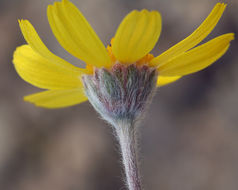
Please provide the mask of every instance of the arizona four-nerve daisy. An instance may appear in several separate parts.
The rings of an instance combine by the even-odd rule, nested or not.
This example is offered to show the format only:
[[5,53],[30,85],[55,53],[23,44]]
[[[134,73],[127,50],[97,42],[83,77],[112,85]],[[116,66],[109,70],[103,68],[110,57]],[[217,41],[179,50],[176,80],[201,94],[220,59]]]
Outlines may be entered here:
[[217,60],[228,50],[230,43],[234,38],[234,33],[228,33],[217,37],[201,45],[197,46],[211,32],[218,22],[224,12],[226,5],[222,3],[218,3],[200,26],[189,36],[160,55],[154,57],[150,52],[153,48],[158,40],[161,30],[161,17],[158,11],[143,10],[139,11],[135,10],[129,13],[123,20],[110,44],[105,48],[103,44],[82,14],[72,3],[67,0],[60,2],[55,2],[54,5],[49,5],[47,10],[48,20],[52,30],[59,43],[72,55],[85,62],[85,68],[79,68],[69,63],[63,59],[55,55],[46,47],[29,21],[25,20],[19,20],[20,28],[28,45],[23,45],[17,48],[14,54],[13,62],[17,72],[24,80],[39,88],[46,89],[46,91],[27,96],[24,99],[38,106],[49,108],[59,108],[74,105],[89,100],[94,107],[101,115],[106,120],[113,125],[120,143],[127,181],[128,186],[130,190],[142,190],[137,167],[134,132],[135,126],[139,118],[150,101],[156,88],[168,84],[177,80],[183,76],[199,71],[207,67]]
[[230,45],[230,41],[234,39],[234,34],[230,33],[219,36],[202,45],[196,47],[213,29],[221,17],[226,5],[222,3],[218,3],[200,26],[189,36],[160,55],[155,57],[149,53],[153,48],[158,40],[161,30],[161,17],[159,12],[145,10],[139,11],[135,10],[129,13],[123,20],[119,26],[111,44],[106,49],[105,47],[82,14],[72,3],[67,0],[60,2],[55,2],[54,5],[49,5],[47,10],[48,20],[54,34],[61,45],[70,53],[87,64],[85,68],[78,68],[52,53],[44,44],[33,27],[28,20],[19,20],[20,28],[28,45],[23,45],[17,48],[14,54],[13,62],[17,72],[24,80],[39,88],[46,89],[46,91],[27,96],[24,99],[38,106],[49,108],[57,108],[75,105],[87,100],[83,89],[82,78],[83,75],[94,75],[95,70],[104,68],[111,72],[116,65],[120,64],[124,67],[135,65],[135,67],[146,67],[155,69],[158,73],[157,86],[161,86],[175,81],[181,77],[201,70],[213,63],[225,53]]

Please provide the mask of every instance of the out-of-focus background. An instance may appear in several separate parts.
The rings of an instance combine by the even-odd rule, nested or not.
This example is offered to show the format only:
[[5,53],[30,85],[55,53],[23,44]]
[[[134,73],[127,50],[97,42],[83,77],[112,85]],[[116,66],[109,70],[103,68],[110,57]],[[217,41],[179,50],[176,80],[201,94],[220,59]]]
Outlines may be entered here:
[[[46,9],[48,4],[52,4],[53,0],[0,0],[0,190],[121,190],[125,188],[122,178],[122,170],[117,145],[111,129],[105,122],[101,120],[88,102],[69,108],[54,110],[48,110],[36,107],[22,100],[22,96],[40,91],[22,80],[15,71],[12,62],[12,54],[16,47],[25,43],[18,26],[17,19],[25,18],[31,21],[50,50],[60,56],[77,65],[82,64],[64,51],[55,39],[47,22]],[[139,130],[140,136],[140,143],[141,167],[145,189],[154,190],[238,190],[238,62],[238,41],[233,41],[229,51],[213,65],[204,71],[185,77],[173,84],[158,89],[147,115]],[[157,54],[162,52],[187,36],[205,19],[217,1],[212,0],[81,0],[72,0],[83,13],[106,45],[114,34],[119,23],[128,12],[134,9],[155,9],[161,12],[163,20],[163,29],[159,42],[153,52]],[[238,34],[238,0],[227,1],[228,7],[218,25],[212,33],[206,40],[227,32],[233,32]]]

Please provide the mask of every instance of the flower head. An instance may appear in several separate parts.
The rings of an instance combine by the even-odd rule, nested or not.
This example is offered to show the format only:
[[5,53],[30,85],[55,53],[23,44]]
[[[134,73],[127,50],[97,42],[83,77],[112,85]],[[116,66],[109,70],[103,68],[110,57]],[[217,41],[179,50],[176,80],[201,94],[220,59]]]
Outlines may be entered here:
[[78,9],[68,0],[63,0],[48,6],[47,15],[52,30],[59,43],[72,55],[85,62],[86,68],[79,68],[71,64],[50,52],[50,50],[46,47],[29,21],[25,20],[19,20],[21,30],[28,44],[18,47],[14,53],[13,62],[18,73],[23,79],[33,85],[48,90],[25,97],[25,100],[35,104],[35,105],[48,108],[56,108],[74,105],[82,102],[88,100],[103,118],[112,125],[119,142],[122,154],[122,160],[124,165],[128,189],[131,190],[142,190],[137,161],[135,133],[137,123],[140,119],[145,109],[152,99],[156,86],[160,86],[168,84],[177,80],[183,76],[199,71],[209,66],[224,54],[229,47],[230,41],[234,39],[234,34],[230,33],[219,36],[199,46],[197,46],[213,29],[216,25],[225,9],[226,5],[221,3],[217,4],[205,20],[192,34],[157,57],[149,53],[153,49],[159,38],[161,30],[161,15],[156,11],[151,11],[145,10],[139,11],[135,10],[129,13],[123,20],[110,44],[105,48],[103,44],[89,24]]
[[[155,86],[154,77],[158,86],[166,85],[177,80],[183,76],[199,71],[209,66],[223,55],[229,47],[230,41],[234,39],[234,34],[230,33],[219,36],[201,45],[197,46],[213,29],[216,25],[224,12],[226,5],[218,2],[209,15],[199,27],[189,36],[160,55],[155,57],[149,53],[153,49],[159,38],[161,30],[161,17],[159,12],[145,10],[139,11],[135,10],[129,13],[122,21],[110,45],[106,49],[90,25],[79,10],[68,0],[63,0],[48,6],[47,14],[49,23],[55,36],[64,49],[79,59],[85,62],[86,68],[79,68],[69,63],[63,59],[55,55],[46,47],[29,21],[25,20],[19,20],[20,28],[28,45],[23,45],[17,48],[14,54],[13,62],[18,73],[24,80],[39,88],[46,89],[45,91],[31,95],[25,97],[25,100],[35,104],[35,105],[48,108],[56,108],[69,106],[81,103],[91,98],[88,90],[89,80],[94,81],[90,88],[97,88],[97,74],[103,75],[104,79],[107,77],[117,82],[108,86],[117,84],[120,79],[126,80],[129,78],[115,77],[115,68],[119,65],[120,69],[130,69],[134,68],[135,72],[142,72],[145,67],[148,72],[144,75],[140,73],[134,76],[148,76],[153,73],[153,80],[144,79],[140,79],[141,91],[147,86],[146,82],[151,81],[151,92]],[[82,77],[85,78],[83,86]],[[145,101],[142,97],[140,100]],[[86,96],[84,90],[85,85]]]

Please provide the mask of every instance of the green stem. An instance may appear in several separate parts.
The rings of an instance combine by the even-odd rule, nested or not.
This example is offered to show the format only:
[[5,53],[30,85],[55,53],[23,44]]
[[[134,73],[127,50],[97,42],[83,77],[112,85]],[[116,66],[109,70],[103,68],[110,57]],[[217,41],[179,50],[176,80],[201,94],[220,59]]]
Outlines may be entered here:
[[135,126],[130,122],[126,121],[121,121],[117,123],[116,130],[117,135],[119,143],[121,148],[122,158],[124,166],[128,188],[130,190],[142,190],[142,188],[140,180],[138,166],[136,154],[136,150],[135,133],[135,129],[134,131]]

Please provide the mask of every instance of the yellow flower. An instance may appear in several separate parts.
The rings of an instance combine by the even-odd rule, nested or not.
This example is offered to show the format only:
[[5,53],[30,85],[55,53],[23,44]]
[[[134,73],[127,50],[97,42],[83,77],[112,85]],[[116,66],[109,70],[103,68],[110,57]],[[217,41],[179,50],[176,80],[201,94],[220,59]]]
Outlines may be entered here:
[[121,23],[110,45],[106,49],[92,28],[79,10],[68,0],[61,1],[48,6],[47,14],[50,26],[55,36],[61,45],[71,54],[86,63],[86,68],[79,68],[71,64],[59,57],[55,55],[46,47],[29,21],[23,20],[19,20],[20,28],[28,45],[19,46],[14,53],[13,63],[19,75],[26,81],[37,87],[48,90],[42,92],[27,96],[24,99],[38,106],[49,108],[56,108],[69,106],[81,103],[88,99],[85,95],[81,78],[83,74],[92,75],[95,68],[105,68],[109,69],[117,63],[129,65],[131,64],[144,65],[151,67],[157,68],[158,74],[157,86],[162,86],[168,84],[177,80],[181,77],[201,70],[209,66],[224,54],[229,47],[230,41],[234,39],[234,34],[230,33],[219,36],[203,44],[196,47],[213,29],[216,25],[224,12],[226,5],[222,3],[217,3],[209,15],[199,27],[189,36],[160,55],[155,57],[149,53],[153,48],[157,42],[161,31],[161,17],[159,12],[145,10],[139,11],[135,10],[129,13]]

